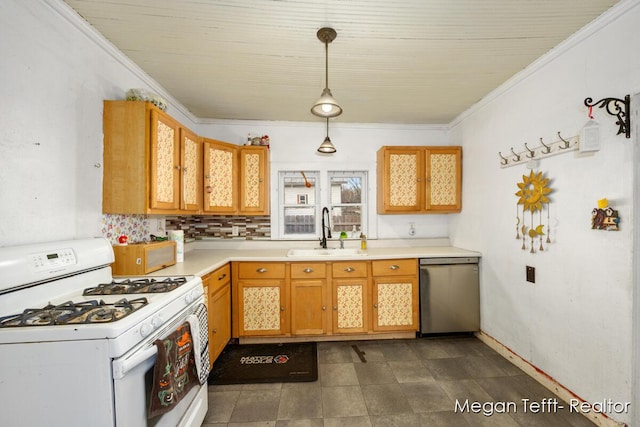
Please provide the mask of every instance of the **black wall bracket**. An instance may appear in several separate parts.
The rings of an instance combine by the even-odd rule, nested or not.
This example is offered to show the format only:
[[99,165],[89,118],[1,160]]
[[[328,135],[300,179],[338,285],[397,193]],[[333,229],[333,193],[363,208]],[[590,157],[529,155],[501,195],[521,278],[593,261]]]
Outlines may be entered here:
[[626,138],[630,138],[631,125],[630,120],[630,95],[626,95],[624,99],[612,98],[604,98],[596,102],[593,102],[592,98],[589,97],[584,100],[584,104],[588,107],[596,106],[600,108],[605,108],[608,114],[618,117],[616,123],[619,126],[618,135],[624,133]]

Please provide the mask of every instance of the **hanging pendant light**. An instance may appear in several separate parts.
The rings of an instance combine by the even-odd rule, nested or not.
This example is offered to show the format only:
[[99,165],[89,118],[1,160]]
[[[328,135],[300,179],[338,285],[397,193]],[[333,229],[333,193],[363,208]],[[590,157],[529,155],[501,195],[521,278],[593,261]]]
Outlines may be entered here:
[[336,151],[336,149],[332,143],[329,137],[329,119],[327,116],[326,121],[326,136],[322,144],[318,147],[317,151],[321,153],[329,154],[337,152]]
[[317,35],[318,39],[325,44],[325,87],[319,99],[314,104],[311,109],[311,112],[315,115],[321,117],[336,117],[342,113],[342,108],[338,105],[329,88],[328,81],[328,44],[336,38],[337,32],[332,28],[325,27],[318,30]]

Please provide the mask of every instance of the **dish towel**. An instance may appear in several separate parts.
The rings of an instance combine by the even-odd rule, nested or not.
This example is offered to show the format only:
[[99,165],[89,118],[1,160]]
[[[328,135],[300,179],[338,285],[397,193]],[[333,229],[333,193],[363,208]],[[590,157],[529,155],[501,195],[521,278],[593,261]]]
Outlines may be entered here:
[[157,346],[157,354],[153,372],[153,379],[148,410],[148,418],[152,418],[169,411],[185,396],[192,387],[198,385],[198,378],[194,358],[194,347],[189,323],[185,322],[167,337],[163,339],[156,340],[154,344]]
[[208,336],[208,320],[207,307],[203,304],[199,304],[195,309],[194,313],[188,316],[187,320],[191,327],[191,330],[199,330],[199,334],[193,334],[193,340],[196,370],[201,385],[207,382],[210,369],[209,347]]

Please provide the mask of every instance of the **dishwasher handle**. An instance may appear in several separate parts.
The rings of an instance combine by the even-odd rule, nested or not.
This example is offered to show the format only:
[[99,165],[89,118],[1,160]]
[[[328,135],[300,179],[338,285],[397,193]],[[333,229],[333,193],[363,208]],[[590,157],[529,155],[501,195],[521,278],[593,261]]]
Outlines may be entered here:
[[425,265],[440,265],[463,264],[479,264],[479,257],[437,257],[435,258],[422,258],[418,261],[420,266]]

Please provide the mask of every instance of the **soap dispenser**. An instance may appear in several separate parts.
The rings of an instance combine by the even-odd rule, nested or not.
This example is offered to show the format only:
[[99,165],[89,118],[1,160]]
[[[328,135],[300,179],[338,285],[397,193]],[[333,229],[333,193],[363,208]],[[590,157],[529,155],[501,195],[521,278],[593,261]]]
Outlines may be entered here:
[[366,250],[367,248],[367,239],[365,234],[361,233],[360,235],[361,243],[361,248],[362,250]]

